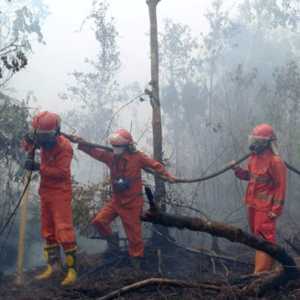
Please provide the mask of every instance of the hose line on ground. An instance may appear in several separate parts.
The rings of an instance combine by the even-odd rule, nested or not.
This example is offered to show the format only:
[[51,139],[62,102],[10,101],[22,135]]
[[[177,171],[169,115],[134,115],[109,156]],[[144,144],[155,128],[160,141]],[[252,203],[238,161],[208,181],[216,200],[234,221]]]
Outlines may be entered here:
[[24,188],[22,193],[15,207],[5,223],[2,227],[0,231],[0,236],[4,233],[6,229],[9,225],[12,219],[16,214],[18,209],[19,208],[26,193],[30,185],[32,176],[32,171],[28,172],[27,181]]

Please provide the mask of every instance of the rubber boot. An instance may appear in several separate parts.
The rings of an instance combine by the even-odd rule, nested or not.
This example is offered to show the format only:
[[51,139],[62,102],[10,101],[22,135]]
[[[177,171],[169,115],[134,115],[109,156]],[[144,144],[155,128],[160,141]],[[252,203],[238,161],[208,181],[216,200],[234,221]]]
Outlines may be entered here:
[[45,270],[40,274],[35,277],[35,279],[40,280],[45,280],[50,278],[56,272],[61,270],[60,250],[58,243],[53,245],[46,245],[44,249],[44,255],[47,262],[47,266]]
[[271,271],[273,264],[273,259],[266,253],[262,251],[256,251],[255,256],[255,267],[254,274]]
[[135,270],[141,270],[141,266],[142,258],[140,257],[130,257],[130,262],[132,266]]
[[76,282],[77,278],[77,273],[76,254],[76,248],[72,248],[74,249],[66,250],[65,252],[65,256],[67,268],[67,273],[64,279],[61,283],[62,286],[68,286],[72,285]]

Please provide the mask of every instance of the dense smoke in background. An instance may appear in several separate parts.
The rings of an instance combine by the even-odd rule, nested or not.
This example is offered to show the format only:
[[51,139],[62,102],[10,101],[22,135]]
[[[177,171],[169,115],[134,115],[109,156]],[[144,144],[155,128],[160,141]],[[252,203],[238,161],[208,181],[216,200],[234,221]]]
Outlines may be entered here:
[[[296,1],[238,0],[234,5],[229,1],[213,1],[204,13],[198,12],[205,17],[205,31],[195,31],[183,22],[178,22],[170,15],[160,23],[161,99],[163,114],[164,148],[165,163],[177,177],[198,177],[223,167],[228,161],[241,157],[248,149],[247,141],[251,128],[258,123],[267,122],[273,125],[277,133],[281,153],[287,161],[299,166],[299,107],[300,85],[299,52],[300,48],[299,31],[300,4]],[[128,71],[122,55],[120,30],[114,11],[114,5],[101,0],[92,2],[85,19],[74,22],[74,31],[81,27],[91,29],[94,36],[88,36],[95,51],[91,57],[87,55],[65,75],[69,79],[62,90],[58,91],[63,111],[63,131],[75,132],[91,141],[105,144],[109,133],[120,126],[130,129],[137,141],[139,148],[151,154],[152,145],[151,124],[151,110],[149,99],[143,92],[146,84],[145,77],[124,83],[120,76]],[[191,215],[202,214],[212,219],[246,228],[246,216],[242,200],[244,186],[230,172],[213,180],[199,184],[168,186],[168,211]],[[20,114],[18,126],[12,128],[19,134],[13,135],[11,127],[0,126],[0,138],[6,141],[0,145],[7,145],[13,137],[19,139],[27,129],[24,124],[37,107],[44,108],[42,102],[34,101],[34,92],[28,91],[26,101],[21,102],[6,96],[16,94],[12,89],[19,90],[13,75],[20,76],[21,72],[13,72],[4,64],[2,73],[9,77],[1,82],[2,114],[7,115],[8,108],[12,115],[10,121]],[[1,204],[4,219],[13,206],[22,187],[21,153],[13,156],[18,146],[15,141],[14,147],[1,151]],[[77,153],[73,165],[74,181],[90,185],[101,185],[101,189],[107,188],[107,169],[100,164]],[[23,1],[28,10],[24,11],[21,19],[28,25],[30,20],[42,27],[23,26],[17,30],[27,32],[21,39],[32,41],[32,35],[47,43],[47,35],[42,35],[43,23],[47,21],[47,8],[42,1]],[[297,222],[299,207],[297,197],[299,190],[295,176],[290,174],[288,193],[284,214],[280,221],[279,230],[284,226],[286,236],[297,236],[299,227]],[[27,253],[38,253],[42,247],[39,238],[38,195],[32,197],[27,242]],[[208,235],[172,232],[179,243],[187,242],[193,246],[217,247]],[[12,269],[16,255],[17,218],[6,240],[1,239],[2,249],[10,259],[8,266]],[[0,6],[0,21],[11,17],[19,8],[6,3],[4,7]],[[79,247],[97,252],[103,248],[99,241],[79,241]],[[99,207],[106,196],[98,193],[93,193],[93,199],[88,199],[82,205],[92,200],[95,209]],[[26,47],[21,49],[31,66],[29,43],[24,43]],[[1,50],[10,42],[6,34],[1,31]],[[30,18],[30,11],[39,16],[40,23]],[[75,212],[83,208],[75,202]],[[134,44],[127,44],[128,49],[134,49]],[[27,267],[36,262],[29,259]],[[144,179],[151,184],[151,176]],[[231,245],[225,243],[224,252]],[[144,64],[148,64],[149,51]],[[17,53],[12,51],[9,60]],[[12,23],[12,29],[20,23]],[[37,181],[31,189],[36,190]],[[137,33],[131,32],[135,40]],[[162,0],[157,9],[164,5]],[[68,55],[62,50],[62,55]],[[1,264],[6,269],[7,265]]]

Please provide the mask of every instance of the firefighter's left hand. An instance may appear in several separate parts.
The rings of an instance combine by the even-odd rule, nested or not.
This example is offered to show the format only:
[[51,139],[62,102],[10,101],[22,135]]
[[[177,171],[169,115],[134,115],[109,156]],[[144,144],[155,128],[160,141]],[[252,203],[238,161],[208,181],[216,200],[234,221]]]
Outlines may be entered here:
[[169,176],[167,179],[169,183],[176,183],[177,179],[177,178],[173,176]]
[[238,165],[236,165],[236,161],[235,160],[231,160],[227,165],[227,167],[229,167],[233,170],[237,169],[238,167]]
[[272,220],[277,218],[277,214],[273,213],[274,212],[269,212],[268,215],[269,218],[272,219]]

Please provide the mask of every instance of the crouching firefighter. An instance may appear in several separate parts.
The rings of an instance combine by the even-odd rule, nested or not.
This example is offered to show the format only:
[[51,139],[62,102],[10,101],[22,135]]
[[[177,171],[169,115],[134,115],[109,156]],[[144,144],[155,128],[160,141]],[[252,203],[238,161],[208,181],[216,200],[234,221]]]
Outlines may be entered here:
[[140,217],[142,213],[144,201],[142,193],[142,183],[141,170],[146,167],[151,169],[163,176],[170,182],[174,182],[176,178],[169,174],[162,164],[152,159],[143,153],[135,149],[133,138],[129,132],[124,129],[120,129],[109,136],[109,141],[113,148],[113,152],[111,152],[97,148],[92,148],[84,144],[84,140],[79,137],[77,141],[79,144],[78,148],[92,157],[104,163],[109,167],[111,175],[112,198],[99,212],[93,220],[92,223],[102,237],[106,238],[108,246],[107,250],[108,254],[116,249],[117,238],[116,233],[113,234],[110,224],[118,215],[120,217],[128,240],[128,250],[131,262],[134,268],[140,269],[141,261],[144,255],[144,243],[142,237],[142,229]]
[[[282,212],[285,198],[286,188],[286,180],[287,172],[285,164],[279,155],[276,143],[276,136],[271,126],[267,124],[262,124],[255,127],[249,137],[249,148],[252,153],[249,159],[247,168],[245,169],[238,166],[233,167],[235,174],[239,179],[249,181],[246,192],[245,199],[245,203],[247,207],[249,226],[252,233],[272,243],[276,243],[276,221]],[[271,270],[273,265],[273,260],[267,253],[260,251],[256,251],[255,258],[255,268],[254,273],[258,273]]]
[[45,241],[44,253],[47,261],[47,267],[36,279],[41,280],[48,279],[57,271],[61,271],[60,246],[64,250],[67,268],[67,273],[61,284],[65,286],[73,284],[76,280],[77,276],[76,263],[76,245],[75,234],[73,226],[71,202],[72,198],[71,171],[71,162],[73,155],[73,150],[71,144],[67,139],[60,135],[60,118],[57,114],[45,111],[38,114],[32,119],[32,132],[26,135],[23,142],[25,150],[29,153],[35,148],[40,148],[41,163],[34,161],[29,154],[25,164],[25,169],[33,171],[39,171],[41,177],[39,191],[41,203],[41,234]]

